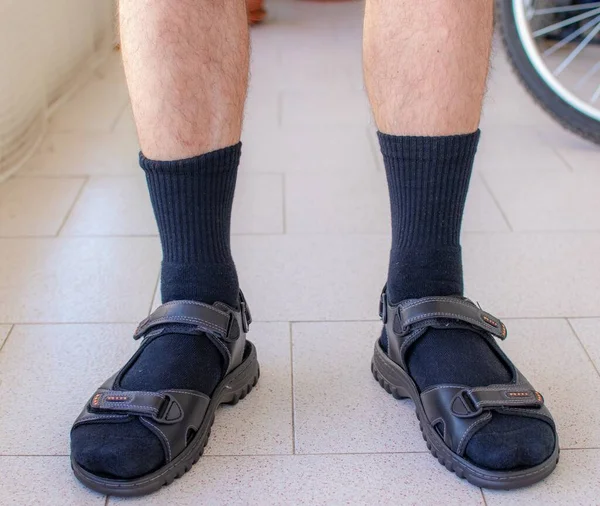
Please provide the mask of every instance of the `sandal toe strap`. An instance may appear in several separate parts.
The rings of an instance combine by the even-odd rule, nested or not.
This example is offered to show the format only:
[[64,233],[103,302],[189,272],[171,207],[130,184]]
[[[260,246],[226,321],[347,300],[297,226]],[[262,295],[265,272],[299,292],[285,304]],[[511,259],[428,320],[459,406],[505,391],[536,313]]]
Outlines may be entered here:
[[96,391],[89,402],[89,407],[92,412],[108,412],[142,416],[148,416],[161,423],[175,423],[179,421],[183,418],[183,411],[177,399],[165,393],[159,392],[133,391],[107,390],[100,388]]
[[198,431],[203,422],[211,400],[207,395],[191,390],[162,390],[158,392],[132,391],[115,390],[106,388],[99,388],[93,395],[74,424],[73,428],[83,424],[96,423],[117,423],[129,421],[130,416],[138,416],[140,421],[159,438],[165,451],[165,458],[168,463],[187,447],[189,430]]
[[434,427],[450,449],[462,457],[472,436],[491,421],[493,410],[520,416],[532,417],[544,420],[554,428],[554,423],[548,410],[545,406],[543,396],[531,387],[527,382],[520,384],[510,384],[471,388],[460,385],[439,385],[424,391],[421,395],[422,403],[430,425]]

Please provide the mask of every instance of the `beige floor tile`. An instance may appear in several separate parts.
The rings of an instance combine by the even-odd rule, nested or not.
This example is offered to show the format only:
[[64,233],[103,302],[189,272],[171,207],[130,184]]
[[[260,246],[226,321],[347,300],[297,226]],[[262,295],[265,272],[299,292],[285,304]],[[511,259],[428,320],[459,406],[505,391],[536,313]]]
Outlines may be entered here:
[[342,177],[334,173],[301,173],[287,174],[285,182],[287,232],[291,234],[388,234],[390,230],[390,216],[388,192],[384,173],[377,171],[346,174]]
[[576,164],[571,164],[568,155],[563,154],[563,150],[577,152],[583,152],[590,155],[596,154],[596,160],[597,155],[600,150],[596,145],[572,132],[563,127],[557,121],[552,124],[535,125],[535,129],[539,134],[542,140],[542,143],[550,146],[559,153],[572,170],[577,170]]
[[160,278],[155,290],[151,310],[150,308],[150,313],[152,312],[161,305],[161,289]]
[[366,96],[363,91],[351,91],[337,90],[336,92],[322,93],[296,92],[288,91],[282,93],[282,106],[281,117],[283,126],[309,126],[316,125],[332,127],[343,125],[358,126],[367,126],[372,123],[371,115]]
[[542,175],[526,172],[486,172],[484,178],[514,230],[520,231],[559,230],[567,231],[590,230],[600,230],[600,201],[597,196],[600,185],[600,172],[550,172]]
[[510,231],[509,226],[499,207],[485,184],[483,179],[476,171],[472,175],[463,218],[462,229],[463,232],[495,232]]
[[536,129],[531,127],[514,125],[483,125],[481,129],[481,137],[475,162],[475,170],[496,175],[521,175],[526,174],[539,177],[539,186],[543,187],[545,183],[544,179],[547,174],[559,173],[563,174],[570,171],[570,167]]
[[600,371],[600,319],[594,318],[588,319],[571,319],[570,322],[579,339],[585,348],[597,371]]
[[336,320],[375,319],[377,314],[377,305],[387,266],[388,239],[380,236],[360,237],[327,236],[322,235],[298,236],[285,235],[281,236],[238,236],[233,238],[232,245],[241,285],[252,309],[256,321]]
[[259,50],[254,50],[253,60],[250,76],[250,87],[275,91],[303,91],[312,90],[320,92],[334,92],[340,90],[362,90],[362,79],[350,79],[356,74],[355,69],[361,66],[360,52],[351,59],[346,58],[346,53],[339,50],[339,41],[335,38],[329,38],[330,43],[325,45],[307,57],[305,48],[302,48],[302,58],[288,48],[284,48],[281,52],[281,62],[278,66],[263,60],[270,55],[265,55]]
[[128,101],[127,86],[121,76],[95,76],[65,104],[52,118],[49,125],[49,130],[53,132],[65,132],[78,131],[107,132],[111,131]]
[[262,89],[250,83],[248,94],[244,110],[244,130],[260,131],[272,129],[280,125],[281,107],[281,100],[280,93],[267,89]]
[[296,323],[292,325],[296,453],[353,453],[426,452],[427,448],[421,436],[412,403],[406,400],[398,401],[387,394],[373,378],[370,367],[374,344],[381,331],[381,324],[377,322],[345,322],[341,323]]
[[261,368],[261,376],[257,385],[247,397],[235,406],[223,406],[218,410],[216,418],[206,450],[206,455],[238,455],[291,454],[293,450],[290,343],[288,323],[264,323],[254,322],[247,338],[257,346],[258,357]]
[[524,317],[594,316],[600,315],[600,294],[597,289],[600,282],[600,272],[598,261],[600,254],[600,237],[595,233],[531,233],[495,234],[464,234],[463,249],[467,295],[480,301],[483,307],[499,316]]
[[[286,175],[286,214],[287,232],[291,234],[325,234],[329,233],[344,234],[388,234],[391,226],[390,222],[389,199],[385,174],[380,171],[348,173],[341,178],[335,173],[295,173]],[[482,181],[479,175],[475,174],[470,189],[463,228],[466,231],[509,231],[508,227],[500,211]]]
[[346,174],[355,172],[371,174],[376,167],[376,161],[369,139],[369,129],[363,126],[346,126],[333,129],[322,127],[293,126],[280,128],[255,130],[245,130],[242,139],[243,144],[241,164],[241,172],[291,173],[295,172],[323,174],[327,173]]
[[12,326],[10,325],[0,325],[0,349],[1,349],[3,345],[11,330]]
[[[484,101],[482,117],[482,124],[536,126],[554,123],[552,119],[532,99],[513,73],[506,67],[502,67],[491,73],[488,85],[487,95]],[[492,65],[498,65],[497,59]]]
[[196,506],[201,501],[205,504],[216,505],[365,505],[411,505],[432,506],[441,504],[462,506],[484,505],[480,490],[465,483],[444,469],[429,455],[341,455],[262,457],[209,457],[199,462],[187,476],[152,496],[135,500],[110,498],[109,504],[142,504],[150,506],[168,504],[176,504],[180,506]]
[[507,320],[508,339],[500,345],[519,369],[543,396],[557,424],[561,448],[600,448],[600,406],[594,402],[582,402],[582,399],[596,399],[600,394],[600,378],[566,320],[558,319],[533,319],[531,320]]
[[77,482],[72,474],[68,457],[0,457],[0,475],[4,477],[0,493],[0,503],[4,506],[52,506],[56,505],[67,506],[84,506],[91,505],[104,506],[106,500],[105,496],[90,491]]
[[[386,275],[390,240],[386,236],[289,235],[265,237],[235,237],[233,241],[234,255],[243,287],[259,321],[347,320],[375,319],[379,294]],[[521,317],[598,316],[600,306],[598,258],[600,254],[600,237],[594,233],[465,233],[463,242],[467,295],[477,300],[488,310],[501,316]]]
[[54,179],[40,178],[34,179],[12,178],[0,186],[0,237],[47,236],[52,236],[58,233],[85,182],[83,178]]
[[153,238],[130,238],[74,239],[0,239],[2,258],[0,265],[0,322],[22,323],[43,322],[136,322],[146,315],[151,302],[159,268],[159,255],[158,240]]
[[145,180],[141,172],[138,176],[122,177],[91,177],[72,211],[60,235],[69,236],[115,236],[156,235],[157,231]]
[[[72,236],[116,236],[157,235],[157,230],[144,176],[140,175],[130,177],[92,177],[84,190],[63,230],[63,235]],[[282,176],[275,174],[241,174],[238,179],[232,222],[232,234],[278,234],[283,232],[283,199]]]
[[58,176],[108,175],[115,176],[140,174],[138,159],[139,148],[137,141],[133,135],[114,133],[91,133],[74,132],[70,133],[50,133],[43,142],[38,153],[33,156],[18,173],[18,177],[37,176]]
[[576,148],[558,148],[557,151],[559,154],[575,172],[586,171],[597,173],[600,166],[600,149],[597,145],[588,144],[584,146]]
[[69,455],[69,433],[72,424],[89,398],[100,385],[123,365],[139,344],[132,339],[135,324],[106,324],[75,325],[16,325],[0,354],[0,402],[11,407],[0,412],[0,455]]
[[484,495],[488,506],[519,506],[527,504],[531,505],[560,506],[566,505],[591,506],[597,505],[600,492],[600,475],[597,471],[600,467],[600,450],[571,450],[562,452],[558,466],[554,473],[544,481],[531,487],[506,492],[485,490]]
[[114,132],[117,133],[128,134],[133,136],[137,136],[136,128],[130,104],[128,104],[124,109],[118,119],[114,127]]
[[232,213],[232,222],[231,226],[232,234],[280,234],[284,232],[283,185],[283,177],[278,174],[258,174],[244,173],[239,175],[235,195]]

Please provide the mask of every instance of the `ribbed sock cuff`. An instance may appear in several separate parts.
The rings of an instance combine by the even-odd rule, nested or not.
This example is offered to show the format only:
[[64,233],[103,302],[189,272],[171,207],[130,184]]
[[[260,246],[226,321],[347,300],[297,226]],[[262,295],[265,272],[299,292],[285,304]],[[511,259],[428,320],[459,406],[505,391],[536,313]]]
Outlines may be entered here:
[[157,171],[167,171],[174,172],[178,171],[187,172],[191,170],[200,170],[212,172],[221,170],[225,167],[237,167],[240,161],[242,142],[237,143],[237,144],[193,157],[177,160],[168,161],[152,160],[145,157],[141,151],[139,154],[139,162],[140,166],[146,173]]
[[384,157],[388,157],[399,158],[407,160],[425,160],[464,158],[474,157],[480,137],[480,131],[479,129],[472,133],[443,136],[398,136],[386,134],[379,131],[377,133],[380,145],[381,151]]
[[211,263],[215,264],[232,262],[230,247],[230,229],[231,213],[237,177],[237,172],[241,151],[241,143],[196,157],[173,161],[158,161],[150,160],[140,153],[140,165],[145,171],[150,195],[163,249],[163,259],[167,262],[191,264],[197,262]]

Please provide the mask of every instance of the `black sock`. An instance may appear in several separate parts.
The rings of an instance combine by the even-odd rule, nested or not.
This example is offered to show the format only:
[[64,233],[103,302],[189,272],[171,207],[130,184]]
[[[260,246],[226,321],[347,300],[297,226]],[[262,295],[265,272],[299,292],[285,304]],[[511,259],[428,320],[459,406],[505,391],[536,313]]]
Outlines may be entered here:
[[[140,154],[140,164],[145,171],[163,249],[161,280],[163,302],[186,299],[211,304],[218,301],[237,307],[239,290],[237,275],[230,251],[230,219],[241,145],[232,146],[189,159],[165,162],[149,160]],[[177,332],[177,326],[171,326],[170,330],[150,343],[122,378],[121,387],[127,390],[156,390],[172,388],[190,389],[211,395],[220,379],[224,365],[222,356],[210,340],[204,337]],[[73,457],[83,467],[96,474],[120,478],[132,478],[146,474],[160,467],[164,461],[164,454],[160,440],[135,418],[127,424],[97,424],[80,426],[73,431],[71,445]]]
[[211,304],[217,301],[224,302],[232,306],[236,306],[239,292],[237,275],[230,248],[230,229],[231,213],[242,143],[188,159],[166,162],[149,160],[140,153],[140,165],[145,170],[151,199],[159,231],[163,252],[163,261],[161,275],[161,286],[163,303],[173,300],[194,300]]
[[[435,137],[394,136],[378,133],[389,186],[392,223],[392,243],[387,284],[388,297],[394,304],[406,299],[430,296],[463,295],[463,279],[460,234],[463,213],[479,135],[477,131],[471,134]],[[437,384],[450,383],[479,386],[511,381],[510,371],[486,342],[476,332],[453,329],[431,329],[411,347],[407,355],[407,363],[410,373],[421,390]],[[553,450],[554,440],[553,432],[545,422],[534,419],[495,414],[492,422],[475,435],[467,447],[466,456],[483,467],[494,469],[508,469],[538,464],[547,458]],[[385,345],[386,335],[381,338]]]

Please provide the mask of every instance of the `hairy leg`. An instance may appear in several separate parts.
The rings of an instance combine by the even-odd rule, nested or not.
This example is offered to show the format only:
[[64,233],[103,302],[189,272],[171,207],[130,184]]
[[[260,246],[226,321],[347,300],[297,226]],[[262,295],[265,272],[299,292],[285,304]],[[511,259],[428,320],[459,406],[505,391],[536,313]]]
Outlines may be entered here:
[[240,140],[243,112],[248,79],[249,47],[245,0],[215,0],[210,2],[194,0],[120,0],[121,41],[125,68],[135,121],[142,151],[146,157],[156,160],[173,160],[187,158],[235,144]]
[[433,136],[471,133],[478,127],[489,62],[492,30],[493,2],[478,0],[429,0],[425,2],[416,2],[409,0],[368,0],[366,6],[364,40],[364,58],[365,80],[378,129],[387,134]]
[[[479,134],[478,127],[489,61],[492,31],[493,2],[482,0],[367,0],[364,37],[364,65],[366,85],[377,125],[389,186],[392,220],[392,243],[387,284],[387,297],[394,303],[414,297],[463,295],[463,283],[460,232],[463,212]],[[480,335],[470,330],[454,328],[428,329],[408,350],[407,365],[410,373],[421,390],[440,384],[457,384],[476,386],[505,383],[511,380],[510,370]],[[553,452],[554,435],[549,425],[540,420],[494,413],[492,421],[473,436],[466,448],[466,456],[483,468],[502,470],[533,466],[542,462]],[[388,336],[383,332],[381,342],[386,347]]]

